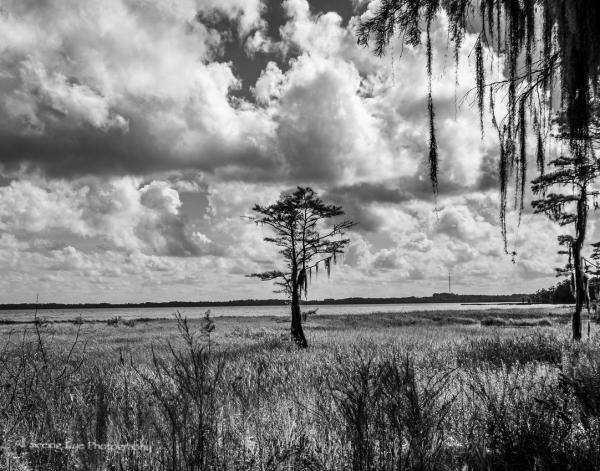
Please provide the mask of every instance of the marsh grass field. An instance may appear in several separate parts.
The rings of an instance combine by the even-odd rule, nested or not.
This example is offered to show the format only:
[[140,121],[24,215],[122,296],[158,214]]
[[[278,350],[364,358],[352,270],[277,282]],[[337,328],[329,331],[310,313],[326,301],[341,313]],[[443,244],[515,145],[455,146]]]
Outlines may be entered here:
[[218,318],[213,321],[177,319],[129,322],[57,323],[1,326],[2,348],[0,355],[0,408],[2,431],[0,469],[23,470],[333,470],[598,469],[600,462],[600,340],[594,323],[588,340],[576,345],[569,341],[569,308],[396,313],[362,315],[314,316],[304,324],[310,348],[300,352],[290,340],[288,319],[265,317]]

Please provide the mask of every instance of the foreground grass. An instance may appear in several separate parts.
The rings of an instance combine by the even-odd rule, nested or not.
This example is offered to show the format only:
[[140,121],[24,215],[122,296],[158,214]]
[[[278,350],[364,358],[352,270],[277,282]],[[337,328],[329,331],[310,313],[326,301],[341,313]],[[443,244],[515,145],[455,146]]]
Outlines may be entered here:
[[[3,349],[0,355],[0,406],[3,454],[0,465],[12,469],[242,470],[533,469],[598,469],[600,462],[600,343],[594,339],[575,347],[568,341],[567,312],[481,311],[316,317],[305,325],[311,348],[300,353],[288,342],[288,324],[277,318],[217,318],[214,331],[204,322],[167,321],[81,325],[59,324],[3,327]],[[142,443],[146,449],[123,446]]]

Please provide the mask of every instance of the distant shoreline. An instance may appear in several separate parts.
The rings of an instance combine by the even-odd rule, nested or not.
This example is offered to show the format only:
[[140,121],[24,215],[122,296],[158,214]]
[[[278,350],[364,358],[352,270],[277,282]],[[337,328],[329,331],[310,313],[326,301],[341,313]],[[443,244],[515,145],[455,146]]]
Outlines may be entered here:
[[[216,301],[198,301],[194,302],[182,301],[131,303],[82,303],[78,304],[56,303],[12,303],[0,304],[0,310],[51,310],[92,309],[178,308],[201,307],[201,308],[220,307],[269,306],[281,306],[289,304],[285,299],[268,299],[260,300],[248,299],[246,300]],[[455,303],[470,304],[487,304],[491,303],[500,304],[528,304],[521,301],[532,298],[529,294],[495,295],[460,295],[448,293],[437,293],[429,297],[376,298],[365,298],[359,297],[302,301],[301,305],[331,305],[406,304]]]

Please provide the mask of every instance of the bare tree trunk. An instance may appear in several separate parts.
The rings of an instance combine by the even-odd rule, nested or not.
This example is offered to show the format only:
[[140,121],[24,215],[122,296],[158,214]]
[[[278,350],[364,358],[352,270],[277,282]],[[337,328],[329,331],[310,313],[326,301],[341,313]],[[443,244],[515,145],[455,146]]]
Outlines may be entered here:
[[581,340],[581,313],[586,300],[587,290],[584,269],[582,261],[582,251],[585,239],[587,222],[587,195],[586,188],[583,186],[577,204],[576,235],[573,245],[573,249],[575,282],[575,311],[572,318],[572,334],[573,340]]
[[293,283],[292,289],[291,310],[292,317],[291,330],[291,335],[294,341],[295,341],[299,348],[307,348],[307,342],[303,331],[301,319],[301,314],[299,300],[298,288],[297,283]]
[[581,256],[581,245],[577,239],[573,245],[574,266],[575,276],[575,310],[572,317],[572,336],[573,340],[581,340],[581,314],[583,307],[585,287],[584,284],[583,270]]

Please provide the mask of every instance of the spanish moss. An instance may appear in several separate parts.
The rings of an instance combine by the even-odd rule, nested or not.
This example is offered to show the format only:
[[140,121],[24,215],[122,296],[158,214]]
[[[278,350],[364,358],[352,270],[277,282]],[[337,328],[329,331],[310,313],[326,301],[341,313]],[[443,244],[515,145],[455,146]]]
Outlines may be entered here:
[[484,111],[485,89],[485,76],[483,52],[482,35],[480,34],[477,40],[475,47],[476,82],[477,98],[480,122],[480,129],[482,137],[484,133]]
[[436,136],[435,127],[435,117],[434,104],[432,94],[432,49],[430,33],[430,21],[428,18],[427,31],[427,62],[428,84],[428,103],[429,125],[429,155],[430,177],[432,183],[434,194],[437,195],[438,191],[438,157]]
[[[516,191],[516,205],[521,212],[527,176],[525,131],[532,127],[537,128],[537,171],[543,173],[543,153],[546,137],[551,135],[552,120],[540,119],[560,111],[565,113],[569,149],[574,156],[591,152],[590,123],[592,114],[590,105],[597,97],[600,65],[600,3],[596,0],[446,0],[382,0],[380,8],[371,17],[361,22],[357,31],[358,43],[366,47],[374,40],[374,53],[380,55],[384,54],[392,38],[399,35],[406,44],[414,46],[420,44],[422,35],[426,38],[427,72],[430,83],[427,104],[429,115],[429,153],[430,175],[435,193],[438,188],[438,154],[435,136],[435,112],[431,88],[432,67],[431,24],[441,13],[447,14],[449,25],[448,36],[453,45],[456,60],[466,32],[473,32],[475,26],[469,22],[469,16],[478,15],[478,38],[475,49],[475,81],[477,85],[477,100],[482,122],[484,111],[484,91],[487,87],[492,94],[501,92],[501,96],[507,96],[507,115],[498,123],[493,123],[500,136],[500,163],[499,167],[501,202],[500,217],[503,236],[506,240],[506,228],[505,224],[507,183],[514,171]],[[484,49],[493,52],[488,56],[500,55],[505,62],[506,78],[497,82],[487,84],[484,70]],[[559,100],[553,100],[553,88],[559,93]]]

